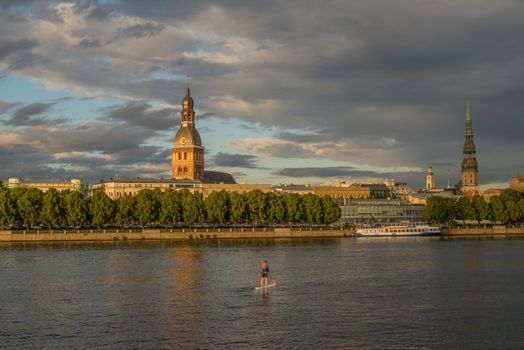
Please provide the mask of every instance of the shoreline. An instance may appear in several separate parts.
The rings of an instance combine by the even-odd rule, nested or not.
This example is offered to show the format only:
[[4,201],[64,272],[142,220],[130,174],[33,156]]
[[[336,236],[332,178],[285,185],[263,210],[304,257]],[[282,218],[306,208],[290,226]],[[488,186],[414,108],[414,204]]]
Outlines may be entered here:
[[[99,242],[122,241],[181,241],[227,239],[309,238],[353,238],[354,230],[336,228],[318,229],[263,228],[225,229],[187,229],[151,229],[131,230],[123,229],[101,230],[48,230],[28,231],[0,231],[0,242],[36,242]],[[501,239],[524,238],[524,226],[513,227],[499,226],[488,227],[451,228],[443,229],[440,235],[432,236],[433,239],[450,240],[479,239]],[[388,236],[387,238],[396,238]]]
[[101,241],[150,241],[173,240],[171,241],[188,240],[226,239],[263,238],[323,238],[350,237],[355,231],[340,229],[291,229],[287,228],[265,229],[252,229],[250,228],[241,230],[237,229],[185,229],[169,230],[162,229],[124,230],[44,230],[35,232],[17,231],[0,231],[0,242],[49,242],[82,241],[90,242]]

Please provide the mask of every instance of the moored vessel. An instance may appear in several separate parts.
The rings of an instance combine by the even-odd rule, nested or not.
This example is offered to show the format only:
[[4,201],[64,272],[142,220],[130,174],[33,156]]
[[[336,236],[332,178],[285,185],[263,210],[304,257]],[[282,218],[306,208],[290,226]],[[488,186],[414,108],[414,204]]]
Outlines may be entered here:
[[440,227],[436,226],[431,226],[425,223],[401,223],[403,224],[377,227],[369,228],[362,228],[358,229],[354,235],[356,237],[365,237],[388,236],[428,236],[439,235],[441,232]]

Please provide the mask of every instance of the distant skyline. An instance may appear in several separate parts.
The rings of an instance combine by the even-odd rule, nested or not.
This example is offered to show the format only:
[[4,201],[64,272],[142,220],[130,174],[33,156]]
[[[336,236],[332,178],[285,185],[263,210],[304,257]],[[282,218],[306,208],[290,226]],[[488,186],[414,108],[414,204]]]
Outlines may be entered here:
[[524,121],[524,44],[520,37],[524,29],[524,1],[518,0],[499,2],[465,0],[447,1],[265,1],[187,1],[91,0],[71,2],[64,1],[0,0],[0,178],[16,177],[38,179],[84,178],[90,182],[113,176],[170,178],[171,142],[178,128],[180,106],[188,75],[196,112],[196,123],[206,149],[206,169],[232,172],[238,181],[265,183],[292,183],[375,182],[387,177],[409,182],[413,187],[424,187],[426,168],[432,165],[437,187],[459,182],[467,97],[470,101],[481,188],[506,185],[511,176],[524,173],[522,158]]

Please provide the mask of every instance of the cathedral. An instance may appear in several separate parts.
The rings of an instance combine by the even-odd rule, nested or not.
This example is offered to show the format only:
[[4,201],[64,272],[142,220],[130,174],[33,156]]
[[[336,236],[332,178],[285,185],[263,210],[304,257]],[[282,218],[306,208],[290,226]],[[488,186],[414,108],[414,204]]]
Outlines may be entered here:
[[476,194],[480,194],[480,190],[478,182],[478,164],[476,158],[476,150],[473,138],[473,131],[469,100],[467,101],[466,116],[465,140],[463,150],[463,156],[461,176],[461,184],[460,188],[463,194],[470,197]]
[[231,174],[222,172],[204,170],[204,147],[199,133],[196,128],[195,121],[194,101],[191,96],[189,86],[187,86],[185,96],[182,101],[182,109],[180,115],[180,126],[173,141],[172,148],[172,162],[171,167],[173,180],[189,180],[207,183],[214,183],[235,184],[235,181]]
[[172,154],[172,178],[176,180],[204,180],[204,149],[200,135],[197,130],[195,124],[194,102],[191,96],[189,87],[187,87],[185,96],[182,102],[181,121],[181,125],[173,141]]

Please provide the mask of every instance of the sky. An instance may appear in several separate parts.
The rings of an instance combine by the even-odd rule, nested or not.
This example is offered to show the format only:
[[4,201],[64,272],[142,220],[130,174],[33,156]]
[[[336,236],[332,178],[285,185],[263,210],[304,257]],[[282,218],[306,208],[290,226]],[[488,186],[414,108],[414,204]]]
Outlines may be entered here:
[[231,172],[239,182],[312,184],[381,182],[385,177],[408,182],[414,187],[424,187],[426,167],[433,166],[437,187],[459,182],[467,97],[470,98],[481,187],[506,186],[510,176],[524,173],[522,159],[524,120],[524,0],[456,0],[276,1],[222,0],[213,1],[99,0],[76,1],[32,0],[0,0],[0,178],[47,180],[79,178],[92,182],[114,176],[170,178],[171,144],[180,122],[180,105],[188,78],[195,104],[196,124],[205,146],[205,169]]

